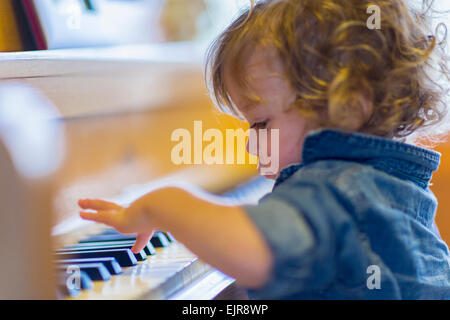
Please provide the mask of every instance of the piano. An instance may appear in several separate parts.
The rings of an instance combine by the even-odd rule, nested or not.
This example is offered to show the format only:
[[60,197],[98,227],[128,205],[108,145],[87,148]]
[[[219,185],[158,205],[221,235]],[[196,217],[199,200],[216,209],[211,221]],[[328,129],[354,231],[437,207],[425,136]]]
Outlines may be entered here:
[[245,292],[235,284],[233,279],[200,260],[172,235],[164,231],[157,231],[143,252],[132,254],[133,235],[123,235],[102,225],[82,220],[78,217],[77,199],[86,197],[99,198],[126,203],[160,186],[174,183],[205,190],[233,203],[254,203],[272,188],[272,182],[256,176],[255,165],[176,165],[169,159],[173,145],[170,134],[179,127],[192,131],[194,121],[202,121],[203,128],[233,129],[243,127],[243,123],[214,111],[204,84],[202,69],[204,46],[188,43],[161,44],[0,54],[0,209],[0,299],[245,299]]

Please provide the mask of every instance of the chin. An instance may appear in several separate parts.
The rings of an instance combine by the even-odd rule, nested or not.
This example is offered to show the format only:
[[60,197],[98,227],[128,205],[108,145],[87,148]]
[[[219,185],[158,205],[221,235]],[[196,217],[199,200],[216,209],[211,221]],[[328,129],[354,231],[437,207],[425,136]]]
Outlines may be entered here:
[[[273,172],[268,170],[264,170],[258,165],[258,172],[260,176],[264,176],[266,179],[275,180],[276,180],[279,174],[279,172]],[[266,172],[263,172],[264,171]]]
[[272,174],[264,174],[260,173],[260,175],[264,176],[266,179],[275,180],[276,180],[277,176],[278,178],[278,173]]

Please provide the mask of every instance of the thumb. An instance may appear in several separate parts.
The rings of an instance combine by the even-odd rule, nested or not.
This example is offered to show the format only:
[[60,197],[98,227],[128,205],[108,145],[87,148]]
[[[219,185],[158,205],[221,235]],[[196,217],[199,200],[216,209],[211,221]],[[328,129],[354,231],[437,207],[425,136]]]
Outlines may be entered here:
[[135,243],[131,250],[135,253],[141,252],[140,251],[146,246],[150,240],[153,234],[153,230],[152,232],[140,233],[137,235]]

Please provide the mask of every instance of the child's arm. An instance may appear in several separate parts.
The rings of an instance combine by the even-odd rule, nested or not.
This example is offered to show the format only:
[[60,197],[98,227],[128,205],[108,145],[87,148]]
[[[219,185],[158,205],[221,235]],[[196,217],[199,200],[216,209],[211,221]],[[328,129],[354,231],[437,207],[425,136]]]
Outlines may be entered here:
[[122,207],[110,202],[99,200],[79,200],[80,208],[95,210],[95,213],[83,211],[80,214],[82,218],[106,224],[111,226],[124,233],[139,233],[134,249],[135,253],[141,250],[149,240],[153,230],[157,229],[171,232],[175,237],[201,259],[214,267],[219,269],[237,280],[239,284],[249,288],[259,288],[267,282],[272,268],[272,257],[271,252],[262,236],[241,207],[216,204],[199,198],[180,188],[165,188],[150,193],[138,199],[127,208]]

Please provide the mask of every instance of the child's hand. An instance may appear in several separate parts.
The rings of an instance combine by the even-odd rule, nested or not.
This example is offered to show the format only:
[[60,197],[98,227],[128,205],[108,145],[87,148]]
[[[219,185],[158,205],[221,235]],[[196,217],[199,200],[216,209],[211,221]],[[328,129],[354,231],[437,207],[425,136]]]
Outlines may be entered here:
[[147,221],[148,219],[143,211],[137,206],[123,207],[112,202],[96,199],[82,199],[77,202],[81,208],[85,210],[91,210],[95,212],[83,211],[80,212],[80,217],[84,219],[93,221],[105,224],[114,228],[121,233],[138,233],[135,244],[131,250],[136,253],[143,249],[150,239],[154,231]]
[[166,187],[149,192],[126,207],[102,200],[85,199],[79,201],[79,206],[83,209],[79,215],[84,219],[91,220],[111,226],[123,233],[138,233],[138,235],[132,251],[136,253],[143,249],[150,239],[154,230],[165,230],[175,235],[176,239],[205,262],[221,270],[225,273],[238,280],[242,285],[254,288],[259,287],[269,278],[273,263],[270,249],[256,227],[250,220],[242,207],[222,204],[206,200],[178,187]]

